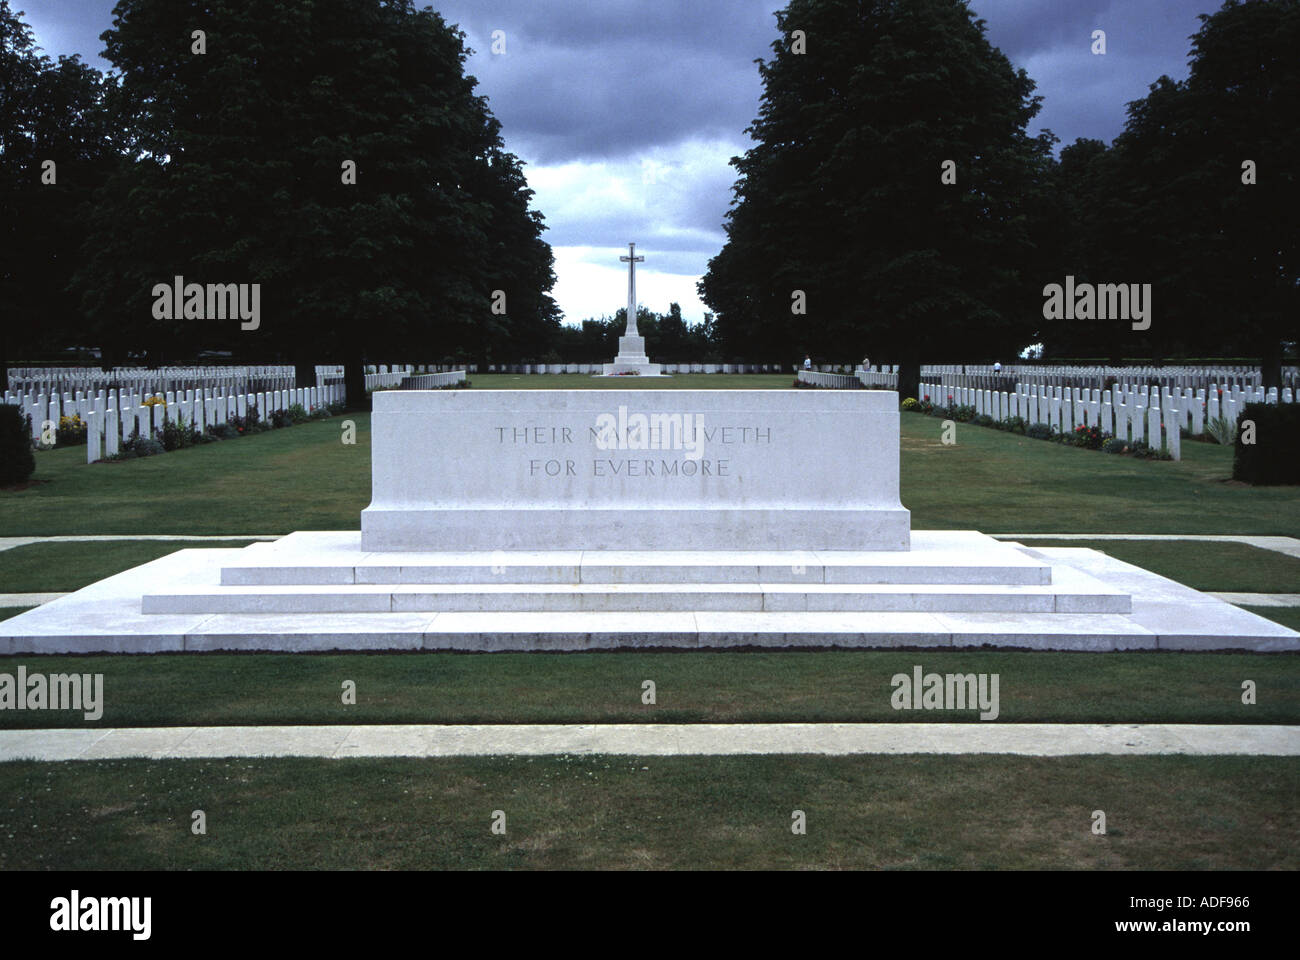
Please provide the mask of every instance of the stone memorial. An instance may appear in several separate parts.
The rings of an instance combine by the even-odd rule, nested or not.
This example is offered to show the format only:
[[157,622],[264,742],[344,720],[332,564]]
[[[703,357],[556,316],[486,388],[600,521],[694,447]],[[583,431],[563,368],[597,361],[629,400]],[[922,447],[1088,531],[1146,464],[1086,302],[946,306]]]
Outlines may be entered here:
[[614,361],[603,365],[603,376],[663,376],[661,365],[650,362],[646,354],[644,337],[639,335],[637,324],[636,264],[645,260],[644,256],[638,256],[635,251],[635,243],[629,243],[629,255],[620,257],[620,261],[628,264],[629,271],[625,334],[619,338],[619,351]]
[[906,550],[909,545],[909,514],[899,502],[899,413],[892,393],[746,390],[580,390],[572,391],[389,391],[375,395],[372,428],[372,503],[361,513],[362,549],[374,551],[507,550]]

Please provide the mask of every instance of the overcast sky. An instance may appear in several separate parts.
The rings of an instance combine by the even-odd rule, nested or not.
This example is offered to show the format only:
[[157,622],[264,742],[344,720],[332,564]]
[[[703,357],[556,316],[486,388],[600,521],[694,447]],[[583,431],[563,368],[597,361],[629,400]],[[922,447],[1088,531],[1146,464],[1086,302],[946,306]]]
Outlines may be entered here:
[[[613,312],[626,302],[626,275],[617,258],[633,240],[647,261],[637,269],[639,302],[660,313],[675,299],[690,323],[700,320],[705,309],[695,295],[695,283],[723,242],[722,219],[730,203],[734,171],[727,162],[750,145],[743,132],[756,115],[761,91],[755,58],[770,57],[779,0],[445,0],[432,4],[451,23],[459,24],[475,52],[468,65],[502,125],[506,147],[524,160],[536,208],[544,214],[556,259],[556,298],[570,322]],[[987,23],[989,39],[1034,79],[1045,102],[1031,132],[1046,126],[1067,144],[1082,136],[1110,141],[1122,130],[1126,103],[1145,95],[1148,85],[1162,74],[1184,79],[1190,35],[1199,28],[1198,14],[1214,12],[1222,0],[972,0],[971,6]],[[75,53],[104,70],[99,35],[111,26],[112,0],[14,0],[49,56]],[[1107,55],[1091,55],[1091,32],[1106,30]],[[504,32],[505,53],[493,54],[493,31]]]

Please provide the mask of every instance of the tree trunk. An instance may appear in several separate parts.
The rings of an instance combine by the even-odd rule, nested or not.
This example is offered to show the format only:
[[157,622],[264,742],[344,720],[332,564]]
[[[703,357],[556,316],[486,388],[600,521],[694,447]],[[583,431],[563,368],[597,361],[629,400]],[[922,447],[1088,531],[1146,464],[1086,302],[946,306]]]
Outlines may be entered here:
[[1280,392],[1282,384],[1281,370],[1282,364],[1282,353],[1280,341],[1271,337],[1265,347],[1264,354],[1261,358],[1261,368],[1262,384],[1265,389],[1276,387]]
[[344,362],[344,381],[347,409],[354,411],[368,411],[370,407],[370,401],[365,389],[364,357],[357,356]]
[[315,363],[309,360],[297,359],[294,364],[295,372],[295,387],[299,389],[313,388],[317,386]]
[[920,382],[920,359],[915,357],[904,357],[899,365],[898,382],[898,389],[900,402],[907,398],[919,398]]

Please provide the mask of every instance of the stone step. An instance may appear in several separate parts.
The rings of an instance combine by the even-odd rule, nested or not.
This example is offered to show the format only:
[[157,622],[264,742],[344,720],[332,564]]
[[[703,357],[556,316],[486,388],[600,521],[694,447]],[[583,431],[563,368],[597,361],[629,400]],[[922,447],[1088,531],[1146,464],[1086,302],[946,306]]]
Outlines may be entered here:
[[142,597],[196,588],[218,594],[220,568],[238,562],[240,549],[185,549],[116,575],[0,623],[0,656],[35,654],[150,653],[208,650],[255,651],[581,650],[625,647],[699,649],[762,647],[940,648],[945,647],[1074,650],[1253,650],[1263,652],[1300,650],[1300,635],[1275,623],[1092,550],[1052,548],[1040,551],[1052,563],[1055,593],[1079,590],[1071,570],[1132,598],[1132,613],[735,611],[634,612],[626,611],[521,612],[505,611],[334,613],[199,613],[154,615],[142,613]]
[[1013,547],[974,532],[936,532],[914,531],[911,551],[586,551],[422,553],[377,553],[361,551],[359,534],[292,534],[261,552],[240,554],[236,561],[222,564],[220,583],[231,586],[393,584],[727,584],[1050,585],[1052,565]]
[[802,611],[873,612],[1129,613],[1132,608],[1129,595],[1072,572],[1058,585],[947,585],[782,583],[412,584],[374,584],[188,587],[148,593],[142,599],[143,614],[211,613],[348,613],[501,611],[506,612],[653,611],[678,612],[725,611],[778,612]]

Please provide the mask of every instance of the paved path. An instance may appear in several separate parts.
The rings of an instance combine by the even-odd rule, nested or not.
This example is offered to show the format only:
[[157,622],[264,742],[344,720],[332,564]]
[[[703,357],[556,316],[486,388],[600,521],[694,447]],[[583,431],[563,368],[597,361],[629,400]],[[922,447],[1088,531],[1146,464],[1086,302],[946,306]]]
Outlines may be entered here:
[[20,607],[37,606],[68,595],[64,593],[13,593],[9,594],[0,594],[0,608],[9,607]]
[[970,722],[913,724],[897,723],[466,725],[269,726],[30,730],[0,730],[0,761],[23,759],[50,761],[133,758],[316,757],[324,758],[606,754],[639,756],[797,754],[1008,754],[1034,756],[1190,754],[1300,756],[1300,726],[1164,724],[1124,725],[1082,724],[1007,724]]
[[1268,594],[1225,592],[1213,592],[1208,595],[1238,606],[1280,607],[1295,607],[1300,606],[1300,594]]

